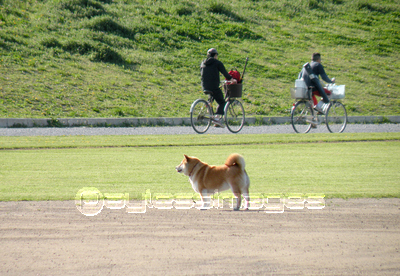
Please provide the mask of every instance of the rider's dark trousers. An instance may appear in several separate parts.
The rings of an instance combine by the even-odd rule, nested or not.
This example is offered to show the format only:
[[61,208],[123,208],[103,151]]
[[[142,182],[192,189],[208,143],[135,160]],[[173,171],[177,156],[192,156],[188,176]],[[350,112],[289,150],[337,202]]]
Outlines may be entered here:
[[327,95],[318,78],[314,78],[313,80],[312,78],[312,82],[315,87],[318,91],[319,92],[319,96],[321,96],[323,100],[324,103],[329,103],[329,99]]
[[224,108],[226,103],[224,99],[224,96],[221,90],[222,89],[218,89],[218,90],[213,91],[213,96],[215,100],[218,104],[218,107],[216,113],[218,115],[224,115]]

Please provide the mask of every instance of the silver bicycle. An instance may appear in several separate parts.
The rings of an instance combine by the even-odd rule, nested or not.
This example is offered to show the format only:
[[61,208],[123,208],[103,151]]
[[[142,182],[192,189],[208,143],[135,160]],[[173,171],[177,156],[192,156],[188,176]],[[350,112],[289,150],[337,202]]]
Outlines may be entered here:
[[347,123],[347,114],[345,106],[338,100],[344,98],[345,94],[345,85],[331,85],[326,87],[327,89],[331,91],[330,102],[323,113],[314,110],[314,104],[312,98],[312,93],[315,88],[311,87],[306,88],[300,87],[291,88],[291,94],[292,98],[296,99],[296,103],[294,103],[291,112],[291,123],[296,133],[308,133],[311,128],[315,128],[322,123],[326,124],[328,130],[332,133],[340,133],[345,130]]

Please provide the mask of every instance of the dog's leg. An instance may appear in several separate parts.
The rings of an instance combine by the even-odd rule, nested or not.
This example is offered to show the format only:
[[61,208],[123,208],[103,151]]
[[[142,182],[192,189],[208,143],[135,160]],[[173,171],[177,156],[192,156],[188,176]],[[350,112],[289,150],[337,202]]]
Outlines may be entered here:
[[204,209],[204,203],[205,205],[204,200],[204,198],[202,192],[199,193],[202,203],[202,204],[201,208],[198,209]]
[[250,204],[249,206],[250,199],[248,191],[247,193],[243,193],[243,196],[245,200],[245,205],[244,210],[249,210],[249,208]]
[[250,181],[246,171],[244,171],[245,175],[245,179],[246,183],[245,187],[241,189],[241,191],[245,200],[246,201],[244,210],[249,210],[250,202],[249,189]]
[[240,192],[233,192],[235,197],[236,197],[237,204],[236,205],[233,210],[235,211],[239,211],[241,206],[242,197]]
[[210,194],[209,194],[207,189],[203,189],[200,193],[200,196],[202,201],[202,205],[201,210],[211,209],[211,198]]

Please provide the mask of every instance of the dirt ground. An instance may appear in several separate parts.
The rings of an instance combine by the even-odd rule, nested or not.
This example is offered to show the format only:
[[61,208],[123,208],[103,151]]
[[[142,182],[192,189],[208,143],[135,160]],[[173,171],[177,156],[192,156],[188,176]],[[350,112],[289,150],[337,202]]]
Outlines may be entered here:
[[0,238],[1,246],[0,265],[1,275],[400,275],[400,199],[327,199],[325,208],[321,210],[304,209],[298,210],[287,210],[283,213],[269,214],[262,211],[245,211],[235,212],[224,209],[213,209],[202,211],[196,209],[182,210],[171,210],[149,209],[144,214],[129,214],[124,209],[114,210],[104,208],[98,215],[91,217],[80,214],[74,201],[58,202],[0,202]]

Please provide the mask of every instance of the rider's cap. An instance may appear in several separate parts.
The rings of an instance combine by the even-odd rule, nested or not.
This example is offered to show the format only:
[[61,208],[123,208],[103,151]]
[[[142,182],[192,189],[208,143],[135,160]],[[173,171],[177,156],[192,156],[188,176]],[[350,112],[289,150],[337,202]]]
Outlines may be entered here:
[[211,48],[207,51],[207,55],[210,56],[213,54],[218,54],[217,50],[215,48]]

